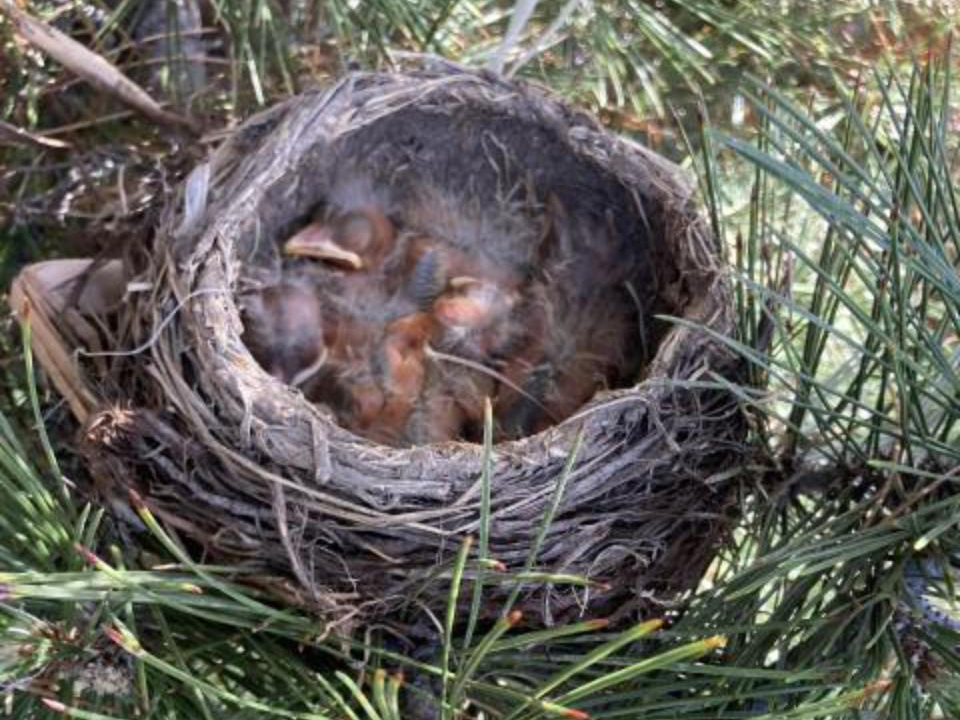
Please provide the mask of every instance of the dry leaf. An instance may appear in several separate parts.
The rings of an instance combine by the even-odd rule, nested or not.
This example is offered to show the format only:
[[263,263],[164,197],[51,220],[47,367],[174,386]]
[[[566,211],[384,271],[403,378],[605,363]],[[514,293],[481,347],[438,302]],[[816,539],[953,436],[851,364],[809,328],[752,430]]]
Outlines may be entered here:
[[29,321],[31,325],[32,348],[38,361],[58,391],[67,401],[76,417],[82,424],[93,409],[99,405],[99,400],[74,358],[75,345],[68,338],[83,338],[86,344],[99,342],[96,330],[81,315],[103,313],[115,306],[123,296],[126,281],[120,260],[108,261],[92,272],[74,307],[66,309],[65,305],[76,280],[88,269],[93,261],[89,259],[65,259],[35,263],[24,268],[12,283],[9,302],[21,323]]

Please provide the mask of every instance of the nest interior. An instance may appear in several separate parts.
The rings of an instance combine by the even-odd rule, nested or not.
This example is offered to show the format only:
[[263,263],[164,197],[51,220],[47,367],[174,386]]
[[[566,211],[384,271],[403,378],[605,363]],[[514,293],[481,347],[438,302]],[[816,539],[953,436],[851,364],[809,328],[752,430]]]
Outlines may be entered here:
[[[525,566],[547,509],[556,508],[533,563],[538,569],[587,575],[597,582],[586,587],[530,585],[521,603],[548,622],[590,606],[622,618],[640,610],[652,593],[674,594],[695,585],[729,522],[731,494],[721,477],[740,451],[744,428],[733,397],[700,381],[737,373],[737,363],[709,333],[730,333],[733,315],[717,249],[674,165],[634,143],[605,132],[590,116],[571,109],[539,88],[445,65],[401,73],[353,73],[331,87],[297,97],[250,120],[184,183],[151,244],[136,248],[128,259],[131,272],[152,288],[119,307],[120,343],[143,350],[120,355],[91,379],[105,405],[87,420],[82,441],[97,479],[113,495],[133,485],[154,512],[217,557],[292,574],[300,582],[301,598],[332,618],[372,617],[404,607],[443,607],[448,594],[444,573],[463,538],[481,530],[482,470],[490,468],[489,556],[507,564],[507,574],[489,576],[486,607],[497,613],[497,597],[510,591],[510,572]],[[613,270],[604,281],[633,286],[640,330],[631,340],[632,377],[595,397],[572,417],[532,436],[495,445],[488,461],[481,446],[461,441],[394,449],[340,428],[331,414],[261,370],[242,341],[240,299],[247,283],[283,272],[278,246],[317,206],[360,182],[403,222],[423,223],[424,213],[450,242],[521,263],[534,263],[544,197],[556,196],[586,237],[603,225],[603,239],[578,246],[576,263],[587,268],[605,259]],[[659,315],[681,316],[690,323],[673,324]]]

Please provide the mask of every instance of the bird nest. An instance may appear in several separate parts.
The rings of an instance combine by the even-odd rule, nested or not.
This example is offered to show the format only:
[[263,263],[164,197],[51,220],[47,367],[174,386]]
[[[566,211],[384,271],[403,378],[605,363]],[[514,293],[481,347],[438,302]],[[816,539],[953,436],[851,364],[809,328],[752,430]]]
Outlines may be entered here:
[[[88,286],[68,313],[21,278],[13,302],[30,302],[41,359],[83,423],[82,444],[99,487],[117,502],[130,491],[205,556],[297,579],[295,596],[335,620],[446,604],[452,560],[466,535],[489,536],[488,556],[503,565],[467,563],[467,578],[486,566],[487,609],[494,614],[529,560],[538,572],[583,576],[587,584],[526,581],[520,604],[549,622],[591,608],[626,618],[656,597],[671,597],[697,584],[733,514],[726,472],[739,456],[744,429],[734,398],[709,380],[736,375],[738,365],[715,337],[732,331],[731,299],[716,245],[676,168],[650,151],[607,131],[537,87],[447,66],[399,73],[352,73],[331,87],[294,98],[248,121],[182,183],[152,242],[133,246],[121,271],[114,262],[82,274]],[[251,343],[250,314],[259,292],[294,272],[320,283],[327,299],[405,286],[395,268],[381,269],[356,290],[345,289],[350,269],[283,256],[283,243],[315,218],[360,198],[378,203],[402,235],[425,237],[482,265],[512,268],[517,300],[499,321],[523,339],[497,357],[466,357],[461,334],[420,360],[437,393],[457,395],[449,377],[471,377],[463,394],[475,406],[449,439],[403,431],[382,438],[321,392],[332,377],[321,373],[312,390],[271,369]],[[396,311],[374,306],[365,318],[377,328],[354,362],[369,368],[392,318],[435,306],[438,289]],[[584,344],[604,346],[603,327],[619,337],[602,361],[577,370]],[[594,383],[582,408],[562,406],[578,371]],[[492,400],[496,443],[487,451],[481,442],[484,395]],[[511,360],[539,341],[537,356],[511,375]],[[82,301],[100,284],[96,323]],[[533,368],[552,364],[554,375],[544,380]],[[572,353],[550,350],[575,336]],[[272,589],[289,594],[293,586],[278,579]],[[283,333],[299,330],[288,317]]]

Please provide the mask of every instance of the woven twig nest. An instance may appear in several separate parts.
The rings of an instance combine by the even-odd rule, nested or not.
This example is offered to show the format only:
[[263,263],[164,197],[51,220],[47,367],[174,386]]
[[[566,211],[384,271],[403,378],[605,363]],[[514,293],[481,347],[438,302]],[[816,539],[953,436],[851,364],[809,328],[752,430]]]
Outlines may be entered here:
[[[714,240],[693,206],[692,192],[673,165],[642,147],[604,131],[595,121],[536,88],[485,74],[447,67],[399,74],[353,73],[328,89],[304,94],[249,121],[185,182],[151,245],[131,255],[134,289],[113,319],[121,354],[84,363],[93,394],[104,403],[86,417],[84,441],[95,475],[118,498],[131,486],[169,526],[202,545],[208,556],[292,574],[304,588],[302,598],[333,618],[357,614],[368,618],[402,607],[440,608],[446,603],[450,564],[464,536],[480,533],[483,447],[466,441],[388,448],[339,426],[333,414],[264,372],[245,347],[238,295],[254,268],[279,268],[278,244],[347,176],[365,178],[397,212],[428,197],[492,228],[515,228],[513,241],[521,253],[540,231],[534,222],[525,232],[518,204],[535,208],[547,196],[558,197],[573,218],[606,219],[612,232],[597,241],[615,242],[631,277],[644,333],[630,342],[638,373],[624,387],[602,391],[571,417],[537,434],[493,446],[489,555],[508,566],[505,574],[487,572],[487,608],[496,613],[496,599],[510,590],[510,572],[523,568],[579,433],[583,441],[534,564],[537,570],[585,575],[597,583],[583,587],[531,584],[521,602],[548,620],[579,611],[588,600],[606,612],[628,613],[652,595],[677,593],[697,583],[728,523],[731,496],[723,474],[737,458],[744,428],[732,397],[709,387],[712,372],[729,378],[738,366],[712,334],[732,331],[731,300]],[[673,324],[664,315],[682,317],[691,323]]]

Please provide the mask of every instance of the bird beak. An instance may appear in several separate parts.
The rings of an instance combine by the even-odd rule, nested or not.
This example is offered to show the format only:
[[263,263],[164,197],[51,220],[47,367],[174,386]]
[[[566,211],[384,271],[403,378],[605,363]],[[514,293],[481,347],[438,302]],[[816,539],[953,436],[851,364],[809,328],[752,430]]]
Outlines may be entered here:
[[469,276],[458,276],[451,279],[449,282],[450,287],[455,290],[458,290],[474,284],[480,284],[482,281],[476,278]]
[[327,261],[340,266],[355,270],[362,270],[363,262],[359,255],[343,248],[331,239],[327,230],[319,230],[312,226],[308,226],[286,241],[283,247],[283,251],[286,255],[311,257]]

